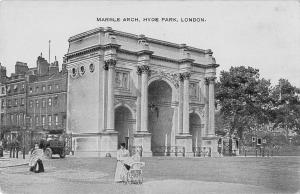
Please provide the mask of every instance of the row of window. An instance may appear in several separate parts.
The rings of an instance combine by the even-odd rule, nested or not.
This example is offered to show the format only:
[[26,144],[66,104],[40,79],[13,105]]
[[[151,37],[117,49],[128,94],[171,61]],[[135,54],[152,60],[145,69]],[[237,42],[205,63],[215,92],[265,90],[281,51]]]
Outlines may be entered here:
[[[23,98],[19,99],[11,99],[7,100],[7,105],[8,107],[15,106],[20,106],[18,105],[22,106],[25,105],[25,99]],[[3,108],[5,105],[5,101],[3,98],[1,101],[1,107]]]
[[[44,98],[40,100],[41,99],[36,99],[35,102],[35,107],[37,108],[41,107],[40,106],[44,108],[45,107],[48,105],[48,107],[51,107],[53,103],[53,106],[56,106],[58,103],[58,96],[56,96],[52,99],[53,98]],[[30,100],[29,103],[29,107],[32,108],[33,108],[33,106],[34,100]]]
[[[41,126],[39,125],[46,126],[46,125],[51,126],[52,124],[56,125],[59,125],[59,116],[57,115],[43,115],[41,116],[35,116],[35,126]],[[21,126],[25,125],[25,115],[22,113],[18,114],[8,114],[7,117],[8,124],[11,124],[19,126],[19,125]],[[32,126],[33,124],[33,119],[31,116],[29,119],[29,125]],[[3,124],[4,120],[4,116],[2,113],[1,117],[1,121]],[[53,122],[54,120],[54,124]]]
[[[84,66],[80,66],[79,70],[75,69],[77,68],[72,68],[72,77],[76,77],[78,73],[81,75],[83,75],[85,72],[86,71]],[[90,64],[89,67],[89,69],[91,73],[94,72],[95,69],[94,64]]]
[[[37,93],[41,91],[44,92],[48,91],[52,91],[53,90],[53,86],[51,85],[45,86],[47,85],[44,85],[40,86],[36,86],[35,88],[33,87],[29,87],[29,93],[33,93],[33,92]],[[59,90],[59,85],[57,84],[55,84],[54,88],[55,90]]]
[[[20,105],[21,106],[25,105],[25,99],[23,98],[19,99],[17,99],[7,100],[7,107],[18,106]],[[41,101],[41,105],[42,107],[46,107],[47,104],[49,108],[50,107],[52,106],[52,98],[47,98],[49,99],[43,98]],[[55,96],[53,99],[53,104],[55,107],[58,103],[58,96]],[[37,108],[40,106],[40,100],[35,100],[36,109]],[[2,108],[5,107],[5,101],[3,98],[1,101],[1,106]],[[33,105],[34,101],[32,100],[30,100],[29,105],[30,108],[33,108]]]
[[[20,91],[24,92],[25,90],[25,84],[14,84],[10,85],[7,85],[6,88],[7,93],[10,94],[11,92],[15,92],[15,93]],[[2,87],[1,90],[1,94],[5,94],[5,87]]]
[[[47,87],[49,89],[46,91],[51,91],[53,90],[53,86],[51,85],[45,86],[47,85],[43,85],[41,86],[36,86],[35,88],[31,87],[29,87],[29,93],[31,93],[36,92],[36,93],[40,91],[45,92]],[[22,84],[20,88],[18,84],[14,84],[16,85],[8,85],[6,88],[7,93],[9,94],[13,91],[16,92],[21,91],[25,91],[25,84]],[[1,94],[5,94],[5,87],[2,87],[1,90]],[[57,84],[55,84],[54,87],[57,90],[59,90],[59,85]]]
[[[46,126],[46,125],[51,126],[52,124],[52,122],[55,125],[59,125],[59,119],[58,115],[47,115],[49,116],[45,115],[40,116],[42,117],[38,116],[35,116],[35,126],[41,126],[39,125]],[[33,124],[33,120],[31,116],[29,120],[30,122],[30,126],[34,125]],[[53,122],[54,121],[54,123]]]
[[[17,114],[7,114],[7,118],[8,124],[10,124],[17,125],[17,126],[21,125],[21,126],[25,124],[25,115],[24,113],[21,113]],[[4,116],[3,114],[3,118],[1,114],[1,122],[4,122]]]

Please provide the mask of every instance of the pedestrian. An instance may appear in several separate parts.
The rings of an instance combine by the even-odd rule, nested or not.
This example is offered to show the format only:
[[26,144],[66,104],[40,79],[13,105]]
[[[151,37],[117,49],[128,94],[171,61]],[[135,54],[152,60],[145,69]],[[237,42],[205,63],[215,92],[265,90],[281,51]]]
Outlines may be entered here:
[[42,145],[35,144],[35,146],[31,153],[30,159],[29,162],[30,171],[37,173],[44,172],[44,168],[42,160],[43,158],[43,150],[41,149]]
[[4,151],[2,140],[0,140],[0,157],[3,157],[3,149]]
[[127,174],[129,167],[129,166],[124,163],[129,157],[129,152],[125,147],[126,144],[125,143],[121,143],[120,145],[120,149],[117,152],[117,164],[115,173],[115,177],[114,181],[117,182],[124,182],[126,179]]

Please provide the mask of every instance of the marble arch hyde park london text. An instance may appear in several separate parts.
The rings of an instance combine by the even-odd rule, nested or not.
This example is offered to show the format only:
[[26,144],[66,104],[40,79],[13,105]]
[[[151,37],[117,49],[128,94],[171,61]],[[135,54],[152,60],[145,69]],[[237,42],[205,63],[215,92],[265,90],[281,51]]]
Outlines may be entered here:
[[214,85],[217,65],[210,49],[206,50],[191,47],[184,44],[177,44],[151,38],[141,35],[136,35],[115,30],[109,27],[95,29],[73,36],[69,38],[69,48],[64,60],[67,65],[68,73],[67,126],[67,133],[72,134],[73,148],[74,154],[80,156],[116,156],[119,142],[127,142],[128,148],[141,147],[143,156],[182,154],[187,157],[193,155],[195,151],[204,148],[209,149],[211,156],[217,155],[217,139],[215,135],[215,113]]

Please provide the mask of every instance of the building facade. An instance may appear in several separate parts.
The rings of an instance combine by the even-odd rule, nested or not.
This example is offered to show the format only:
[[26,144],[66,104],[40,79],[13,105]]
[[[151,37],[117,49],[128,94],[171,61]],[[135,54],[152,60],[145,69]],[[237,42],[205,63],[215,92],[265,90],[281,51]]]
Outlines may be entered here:
[[129,147],[142,146],[143,156],[161,155],[172,155],[173,150],[182,149],[185,156],[192,156],[196,150],[208,149],[212,157],[217,155],[217,140],[215,133],[214,115],[215,111],[214,86],[217,65],[211,50],[204,50],[188,46],[184,44],[177,44],[150,38],[143,35],[138,35],[117,31],[110,28],[98,28],[74,36],[69,39],[69,49],[65,57],[68,73],[67,132],[72,134],[75,154],[83,156],[105,156],[110,155],[115,156],[119,143],[126,142]]
[[6,138],[10,141],[15,140],[22,141],[22,137],[18,134],[21,134],[25,127],[26,107],[26,80],[25,75],[28,68],[27,64],[22,62],[17,62],[15,65],[15,72],[9,77],[6,76],[6,69],[4,74],[4,68],[3,69],[3,73],[1,73],[2,78],[1,81],[1,130],[9,131]]
[[9,78],[6,74],[6,68],[1,65],[1,81],[0,86],[1,92],[0,96],[1,108],[1,120],[0,124],[2,137],[9,143],[16,140],[28,149],[30,149],[32,143],[39,140],[43,134],[55,131],[61,133],[65,132],[66,122],[67,76],[67,72],[64,67],[60,72],[58,63],[56,60],[50,65],[41,55],[37,59],[37,66],[33,68],[28,68],[27,63],[17,62],[15,66],[15,73],[12,73]]
[[56,60],[50,64],[40,55],[37,60],[37,67],[29,70],[27,74],[28,78],[27,87],[27,107],[28,129],[36,134],[36,139],[40,138],[38,134],[42,135],[49,132],[54,133],[64,133],[66,125],[67,83],[67,73],[65,70],[59,71],[58,63]]

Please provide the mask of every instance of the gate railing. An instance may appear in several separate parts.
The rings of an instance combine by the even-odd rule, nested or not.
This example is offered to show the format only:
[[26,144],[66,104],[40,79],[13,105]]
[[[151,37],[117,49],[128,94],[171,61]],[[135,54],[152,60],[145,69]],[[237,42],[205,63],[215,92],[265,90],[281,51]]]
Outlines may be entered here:
[[211,147],[193,147],[192,150],[195,158],[196,157],[210,157],[211,155]]
[[185,156],[185,147],[183,146],[155,146],[157,147],[152,147],[152,152],[154,156]]

